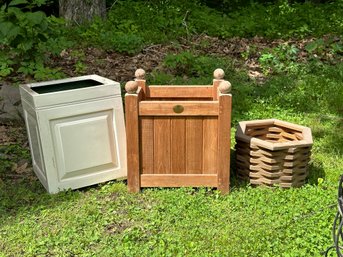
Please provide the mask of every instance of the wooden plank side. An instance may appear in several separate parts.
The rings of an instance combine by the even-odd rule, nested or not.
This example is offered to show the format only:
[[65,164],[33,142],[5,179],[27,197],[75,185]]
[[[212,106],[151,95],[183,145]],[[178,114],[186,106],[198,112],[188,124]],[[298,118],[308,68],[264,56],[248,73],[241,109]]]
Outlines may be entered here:
[[[219,112],[219,103],[211,101],[145,101],[140,103],[139,110],[139,115],[142,116],[217,116]],[[183,108],[182,112],[178,113],[175,112],[174,109],[175,106],[180,106]]]
[[133,94],[126,94],[125,99],[126,123],[127,148],[127,162],[128,174],[127,178],[128,182],[128,190],[131,192],[137,192],[140,190],[140,186],[139,153],[139,141],[138,137],[139,133],[138,114],[138,105],[139,99],[137,95]]
[[170,123],[170,118],[164,117],[155,117],[154,120],[154,173],[159,174],[166,174],[170,173],[170,166],[171,156],[170,146],[171,142]]
[[217,168],[218,146],[218,118],[216,117],[209,117],[203,119],[203,173],[207,173],[216,174],[217,172]]
[[203,127],[202,123],[203,121],[201,117],[188,117],[186,120],[186,172],[189,174],[202,174],[202,157],[203,139],[202,141],[203,133]]
[[218,121],[218,184],[217,188],[223,193],[229,192],[230,167],[230,153],[231,131],[231,114],[232,96],[227,94],[219,94],[219,105],[220,105]]
[[195,98],[212,97],[212,86],[207,85],[201,86],[178,85],[178,86],[156,85],[150,85],[149,88],[150,93],[149,97],[152,98],[161,98],[165,97],[170,98],[168,97],[179,98]]
[[214,100],[218,100],[218,90],[219,84],[224,80],[220,79],[213,79],[212,95],[213,99]]
[[181,98],[183,99],[170,97],[168,98],[148,98],[145,100],[152,101],[180,101],[180,100],[185,101],[213,101],[213,99],[211,98]]
[[144,174],[150,174],[154,173],[154,154],[153,149],[154,151],[154,121],[153,117],[140,117],[140,153],[141,169],[141,173]]
[[138,84],[139,87],[141,87],[143,92],[142,93],[142,98],[143,100],[149,97],[149,88],[146,84],[146,80],[140,79],[135,79],[135,80]]
[[186,174],[143,174],[141,177],[141,187],[199,187],[203,186],[210,187],[217,187],[217,179],[218,179],[216,174],[196,174],[198,175]]
[[172,118],[171,119],[171,173],[178,174],[185,172],[186,168],[185,158],[186,156],[186,149],[185,144],[186,140],[185,139],[186,135],[185,126],[186,121],[185,118],[178,117],[174,117]]

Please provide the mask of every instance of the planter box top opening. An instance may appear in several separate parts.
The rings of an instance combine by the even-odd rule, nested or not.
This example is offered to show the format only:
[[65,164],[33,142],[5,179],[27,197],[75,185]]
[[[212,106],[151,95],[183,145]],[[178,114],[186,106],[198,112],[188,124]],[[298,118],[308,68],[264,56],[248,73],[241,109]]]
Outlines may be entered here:
[[98,81],[90,79],[84,79],[86,80],[75,81],[65,82],[47,85],[35,86],[31,87],[31,89],[35,92],[39,94],[53,93],[54,92],[70,90],[83,88],[97,86],[104,85]]

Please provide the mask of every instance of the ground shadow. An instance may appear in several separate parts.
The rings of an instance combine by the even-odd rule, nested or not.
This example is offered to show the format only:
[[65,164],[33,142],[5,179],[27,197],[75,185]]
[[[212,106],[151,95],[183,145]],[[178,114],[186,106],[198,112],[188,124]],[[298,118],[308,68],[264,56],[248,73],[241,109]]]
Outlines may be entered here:
[[249,181],[243,180],[237,176],[236,157],[236,151],[235,149],[231,149],[230,154],[230,187],[231,189],[238,188],[245,188],[249,183]]
[[307,180],[308,184],[313,185],[318,185],[319,178],[320,179],[325,179],[326,174],[325,173],[323,166],[321,163],[319,164],[310,163],[308,166],[308,178]]
[[21,214],[22,212],[31,213],[35,213],[45,209],[52,209],[65,203],[70,201],[74,202],[79,201],[84,193],[100,185],[97,185],[75,190],[68,190],[62,191],[56,194],[49,194],[41,184],[38,179],[26,178],[24,177],[16,181],[12,180],[3,180],[0,186],[0,215],[1,219],[5,219],[8,217],[14,217]]
[[[323,152],[341,156],[343,155],[343,117],[340,116],[330,115],[317,114],[317,119],[315,123],[311,126],[314,144],[320,142],[320,147],[322,148]],[[326,128],[328,127],[323,124],[330,124],[330,129]]]

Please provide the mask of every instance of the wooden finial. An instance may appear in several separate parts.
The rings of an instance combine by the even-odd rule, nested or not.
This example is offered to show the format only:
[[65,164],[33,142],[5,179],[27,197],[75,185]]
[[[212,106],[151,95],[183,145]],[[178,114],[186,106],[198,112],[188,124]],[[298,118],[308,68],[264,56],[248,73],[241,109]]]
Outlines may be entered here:
[[137,69],[135,72],[135,78],[138,79],[144,80],[145,78],[145,70],[141,69]]
[[138,83],[135,81],[128,81],[125,86],[125,91],[126,89],[127,93],[131,94],[135,94],[137,91],[138,87]]
[[232,87],[230,82],[225,80],[221,82],[220,83],[218,88],[219,90],[222,94],[227,94],[231,92],[231,87]]
[[225,74],[224,70],[219,68],[215,70],[213,74],[214,78],[219,80],[224,78]]

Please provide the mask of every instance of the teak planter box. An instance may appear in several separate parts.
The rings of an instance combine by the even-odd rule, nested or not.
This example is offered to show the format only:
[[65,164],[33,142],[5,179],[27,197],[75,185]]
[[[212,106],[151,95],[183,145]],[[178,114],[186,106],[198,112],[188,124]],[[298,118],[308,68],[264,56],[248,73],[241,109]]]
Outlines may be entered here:
[[310,128],[274,119],[267,120],[259,120],[240,122],[237,128],[236,135],[236,149],[237,171],[239,177],[246,180],[249,180],[251,184],[258,185],[265,185],[270,186],[277,184],[285,188],[294,187],[298,187],[304,184],[308,174],[307,165],[309,161],[310,157],[312,142],[312,137]]
[[228,192],[229,188],[230,158],[230,143],[231,103],[232,97],[229,93],[232,85],[227,81],[223,80],[224,74],[223,70],[217,69],[214,73],[213,85],[201,86],[147,86],[144,77],[145,71],[140,69],[135,72],[136,79],[127,83],[125,87],[127,92],[125,99],[127,143],[128,177],[128,187],[130,192],[137,192],[143,187],[199,187],[203,186],[216,187],[223,193]]

